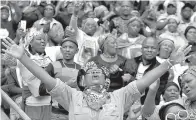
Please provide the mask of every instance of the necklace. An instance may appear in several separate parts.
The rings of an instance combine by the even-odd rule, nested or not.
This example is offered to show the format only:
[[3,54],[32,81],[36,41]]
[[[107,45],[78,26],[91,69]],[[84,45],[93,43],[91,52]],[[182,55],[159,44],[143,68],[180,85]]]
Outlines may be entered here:
[[115,58],[117,56],[115,55],[113,56],[105,54],[104,52],[103,55],[103,56],[107,58]]
[[[64,60],[62,62],[65,67],[70,68],[68,67],[67,66]],[[76,70],[76,64],[74,63],[75,66],[73,70],[72,71]]]

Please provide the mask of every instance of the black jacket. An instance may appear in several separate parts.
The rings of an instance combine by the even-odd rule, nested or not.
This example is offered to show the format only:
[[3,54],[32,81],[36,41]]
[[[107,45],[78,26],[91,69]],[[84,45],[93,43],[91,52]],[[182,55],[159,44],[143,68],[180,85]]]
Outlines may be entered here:
[[[131,81],[132,81],[136,80],[136,77],[139,65],[142,61],[142,56],[137,57],[126,61],[128,62],[125,63],[126,68],[123,70],[127,71],[125,72],[128,73],[133,76]],[[160,77],[160,85],[156,95],[155,102],[156,105],[158,105],[160,101],[160,98],[161,94],[165,89],[165,87],[168,81],[169,76],[169,72],[167,71],[165,74]],[[148,67],[144,73],[145,74],[149,71],[160,65],[160,64],[156,59],[155,57],[151,62],[149,67]],[[145,91],[145,95],[141,97],[141,102],[143,105],[148,91],[149,89],[148,87]]]

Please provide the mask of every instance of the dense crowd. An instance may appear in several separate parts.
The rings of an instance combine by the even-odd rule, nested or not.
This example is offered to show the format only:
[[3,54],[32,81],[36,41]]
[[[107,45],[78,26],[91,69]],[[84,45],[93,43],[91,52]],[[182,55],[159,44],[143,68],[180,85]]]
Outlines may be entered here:
[[[166,0],[162,1],[146,0],[117,1],[69,0],[48,0],[12,1],[6,0],[1,2],[1,26],[0,30],[1,48],[1,89],[8,94],[17,105],[33,120],[140,120],[196,120],[196,13],[196,1],[178,0]],[[9,116],[10,120],[20,120],[23,118],[1,97],[1,109]]]

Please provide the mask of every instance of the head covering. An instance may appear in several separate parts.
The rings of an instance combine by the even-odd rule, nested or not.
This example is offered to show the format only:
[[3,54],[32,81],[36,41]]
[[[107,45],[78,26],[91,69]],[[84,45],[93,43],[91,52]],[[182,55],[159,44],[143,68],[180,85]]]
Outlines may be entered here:
[[11,14],[10,7],[6,5],[2,5],[4,6],[0,6],[1,10],[3,9],[7,9],[9,13],[8,21],[12,20],[11,19]]
[[194,29],[196,29],[196,25],[192,25],[194,24],[190,25],[185,29],[184,35],[187,39],[187,34],[189,30],[193,28]]
[[81,69],[83,69],[86,73],[89,69],[98,68],[96,69],[101,69],[106,77],[109,77],[109,70],[105,67],[101,66],[103,67],[97,65],[94,61],[90,61],[86,63],[85,66],[82,67]]
[[160,108],[159,112],[159,116],[161,120],[165,120],[166,114],[169,108],[173,107],[174,106],[178,106],[185,110],[185,108],[180,104],[176,102],[169,102],[169,104],[164,105]]
[[51,6],[53,8],[54,12],[55,15],[56,10],[55,12],[56,8],[55,10],[55,5],[54,5],[50,3],[51,4],[47,4],[44,8],[48,7],[46,6]]
[[85,27],[87,22],[92,21],[93,23],[96,27],[97,29],[98,27],[98,25],[96,21],[92,18],[88,18],[84,20],[83,19],[82,28],[84,28]]
[[99,5],[101,6],[95,7],[94,11],[96,15],[96,17],[100,17],[103,12],[105,13],[105,12],[109,10],[103,5]]
[[177,24],[181,23],[180,22],[179,18],[175,15],[169,15],[167,19],[172,19],[176,20]]
[[78,44],[76,40],[76,37],[72,36],[70,37],[68,37],[62,40],[61,45],[62,47],[63,43],[65,43],[67,41],[73,42],[78,48]]
[[130,19],[129,20],[127,24],[128,25],[133,22],[136,21],[140,22],[140,23],[143,27],[144,24],[140,18],[136,16],[135,16]]
[[100,37],[99,37],[98,41],[99,47],[101,52],[103,52],[104,48],[104,46],[108,41],[109,39],[107,38],[111,37],[115,39],[117,39],[115,38],[117,37],[112,34],[107,34],[105,35],[104,35]]
[[164,94],[166,89],[171,86],[175,86],[179,91],[180,93],[180,89],[178,85],[174,82],[168,82],[165,87],[165,89],[162,94]]
[[196,66],[190,66],[192,67],[188,67],[190,68],[186,70],[181,76],[182,77],[187,74],[190,74],[196,77]]
[[177,6],[176,2],[172,1],[170,1],[167,6],[168,8],[169,5],[173,5],[174,7],[178,7]]
[[161,45],[165,42],[169,42],[175,47],[174,41],[168,38],[159,38],[158,44]]
[[5,5],[1,6],[1,9],[7,9],[9,11],[10,10],[9,6]]
[[37,36],[42,34],[45,35],[44,38],[45,36],[45,40],[46,38],[46,34],[44,34],[43,29],[41,29],[39,30],[33,27],[32,27],[26,35],[24,41],[25,39],[25,47],[28,47],[31,41],[33,40],[34,36]]

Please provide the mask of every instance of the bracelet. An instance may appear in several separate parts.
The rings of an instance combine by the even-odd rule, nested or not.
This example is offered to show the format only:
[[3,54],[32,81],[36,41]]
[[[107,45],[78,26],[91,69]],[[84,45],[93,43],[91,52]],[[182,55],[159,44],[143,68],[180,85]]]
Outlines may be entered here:
[[166,61],[169,65],[169,67],[172,67],[173,65],[168,58]]

